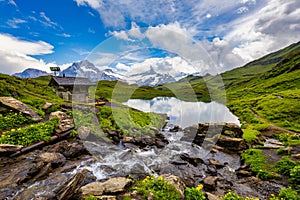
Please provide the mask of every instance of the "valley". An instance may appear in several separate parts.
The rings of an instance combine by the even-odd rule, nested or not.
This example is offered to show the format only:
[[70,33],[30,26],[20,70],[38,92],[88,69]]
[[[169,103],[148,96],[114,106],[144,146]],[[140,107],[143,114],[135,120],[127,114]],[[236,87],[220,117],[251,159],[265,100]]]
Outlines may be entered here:
[[[2,199],[146,199],[150,196],[154,199],[261,199],[277,200],[282,199],[299,199],[300,169],[300,43],[295,43],[281,50],[265,56],[246,65],[223,73],[218,76],[208,75],[202,77],[190,75],[180,79],[152,84],[148,81],[131,84],[121,81],[109,71],[105,74],[92,73],[102,77],[97,86],[89,88],[89,99],[101,99],[116,106],[93,106],[64,100],[56,96],[54,88],[48,86],[51,77],[23,78],[0,74],[0,96],[12,97],[24,103],[41,117],[41,121],[34,121],[25,114],[1,104],[0,117],[1,169],[0,194]],[[192,122],[188,108],[198,112],[197,106],[207,109],[218,108],[217,116],[227,113],[237,117],[240,124],[235,121],[197,120]],[[191,122],[186,125],[172,122],[177,121],[155,101],[157,97],[175,101],[169,108],[181,110],[181,120]],[[146,103],[158,108],[143,111],[136,105]],[[23,152],[24,148],[33,146],[39,141],[45,141],[42,145]],[[63,71],[66,76],[77,76],[73,72]],[[202,102],[211,103],[212,108],[205,107]],[[71,67],[80,69],[80,64],[73,64]],[[11,146],[8,151],[6,144],[23,146]],[[87,61],[82,61],[85,66],[90,65]],[[54,143],[50,137],[57,137]],[[47,102],[52,104],[45,108]]]

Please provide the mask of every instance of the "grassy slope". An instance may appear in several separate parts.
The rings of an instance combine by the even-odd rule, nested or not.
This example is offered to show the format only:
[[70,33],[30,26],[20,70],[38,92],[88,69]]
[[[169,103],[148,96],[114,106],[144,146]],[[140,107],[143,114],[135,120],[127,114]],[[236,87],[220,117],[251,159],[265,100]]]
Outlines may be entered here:
[[11,96],[29,105],[36,110],[41,111],[42,106],[44,105],[46,101],[55,103],[60,104],[58,103],[64,102],[60,98],[56,96],[54,89],[48,86],[49,81],[51,77],[42,77],[35,79],[22,79],[3,74],[0,74],[0,96]]

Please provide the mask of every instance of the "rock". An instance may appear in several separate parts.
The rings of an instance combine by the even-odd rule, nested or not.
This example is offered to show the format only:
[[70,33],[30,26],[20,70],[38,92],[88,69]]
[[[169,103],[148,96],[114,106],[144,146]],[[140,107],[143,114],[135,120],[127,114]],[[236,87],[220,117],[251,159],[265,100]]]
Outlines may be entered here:
[[51,163],[53,165],[58,165],[56,166],[60,165],[66,161],[66,159],[62,154],[58,153],[52,153],[46,152],[44,153],[43,153],[39,156],[41,161],[48,163]]
[[291,156],[296,159],[300,159],[300,154],[292,154]]
[[167,183],[174,186],[176,190],[180,193],[181,197],[184,198],[185,185],[181,180],[180,178],[174,175],[168,174],[164,174],[162,175],[161,175]]
[[55,131],[57,132],[55,133],[60,133],[73,129],[75,127],[74,120],[65,113],[60,111],[55,111],[57,112],[52,112],[49,117],[49,119],[51,119],[57,117],[59,118],[58,127]]
[[208,192],[204,193],[207,195],[207,199],[210,200],[222,200],[217,196]]
[[55,152],[60,153],[66,157],[67,159],[74,158],[80,155],[88,153],[86,149],[80,140],[76,139],[76,140],[72,142],[72,143],[65,140],[59,142],[53,145],[46,147],[44,147],[44,150],[48,152]]
[[34,120],[37,121],[43,120],[42,119],[34,110],[30,108],[26,105],[20,101],[12,97],[0,97],[0,105],[2,104],[4,106],[10,109],[14,110],[18,112],[20,112],[28,116]]
[[180,158],[185,161],[191,164],[196,167],[198,164],[203,163],[203,160],[199,158],[193,158],[188,155],[189,154],[184,153],[180,155]]
[[73,196],[77,194],[85,179],[85,177],[83,173],[81,172],[77,172],[69,181],[64,184],[56,191],[55,190],[57,200],[73,199],[72,198]]
[[80,138],[82,139],[86,139],[90,133],[91,131],[92,130],[88,127],[84,126],[80,126],[79,128],[78,126],[77,132]]
[[283,143],[278,140],[274,139],[269,139],[268,137],[264,143],[264,147],[266,148],[273,149],[284,148],[284,147]]
[[210,158],[209,161],[209,163],[217,167],[217,168],[221,168],[224,167],[224,164],[221,163],[217,160],[213,158]]
[[117,200],[117,197],[116,196],[108,195],[102,195],[104,196],[100,196],[98,197],[97,195],[97,199],[104,200]]
[[243,133],[240,127],[235,124],[229,123],[208,123],[200,124],[200,123],[196,125],[193,125],[184,129],[183,131],[185,134],[181,139],[181,140],[189,142],[193,142],[193,143],[198,145],[201,146],[205,138],[206,142],[211,142],[211,145],[215,144],[216,138],[217,140],[218,135],[221,135],[226,136],[232,138],[242,138]]
[[209,176],[207,177],[203,180],[204,186],[207,190],[215,190],[216,188],[216,186],[218,178],[217,176]]
[[239,170],[235,173],[240,177],[248,177],[252,176],[252,172],[250,172],[246,170]]
[[156,134],[155,136],[151,136],[135,137],[136,138],[126,136],[124,137],[123,138],[123,143],[130,143],[135,145],[141,148],[143,148],[151,146],[156,146],[157,148],[161,148],[165,147],[168,143],[168,140],[161,134]]
[[176,132],[181,131],[181,128],[180,127],[176,125],[177,126],[172,127],[174,128],[169,129],[170,132]]
[[51,103],[47,102],[43,105],[42,109],[45,110],[47,110],[48,109],[54,105],[54,103]]
[[247,148],[244,139],[240,138],[233,138],[226,136],[221,136],[217,142],[217,146],[218,145],[225,148],[225,149],[233,151],[238,151],[245,150]]
[[0,144],[0,156],[5,156],[16,152],[22,149],[24,147],[20,145],[4,144]]
[[84,197],[92,195],[96,196],[100,196],[103,194],[109,193],[110,194],[112,193],[123,192],[127,186],[128,186],[133,182],[131,181],[133,180],[122,177],[114,177],[116,178],[111,178],[104,182],[93,182],[81,187],[81,192],[83,196]]

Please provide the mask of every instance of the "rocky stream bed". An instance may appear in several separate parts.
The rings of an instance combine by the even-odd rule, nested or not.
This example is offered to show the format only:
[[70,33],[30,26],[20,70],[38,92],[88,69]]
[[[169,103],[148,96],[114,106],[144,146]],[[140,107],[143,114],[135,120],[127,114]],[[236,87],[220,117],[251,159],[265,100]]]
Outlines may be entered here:
[[[248,166],[241,162],[240,157],[241,152],[247,148],[246,144],[242,137],[242,130],[236,124],[198,124],[182,129],[178,127],[167,127],[155,136],[141,137],[123,137],[117,145],[110,142],[106,142],[91,135],[85,140],[78,138],[68,138],[21,155],[0,157],[0,199],[18,199],[22,200],[33,199],[83,199],[87,196],[92,195],[96,196],[100,199],[123,199],[124,195],[130,196],[134,199],[140,199],[127,189],[134,183],[132,179],[140,179],[145,177],[149,174],[156,176],[161,175],[178,189],[182,193],[185,187],[194,187],[201,183],[210,200],[218,198],[229,190],[233,191],[242,196],[247,196],[265,199],[271,194],[275,194],[287,184],[283,181],[263,181],[257,178],[249,171]],[[81,128],[85,135],[89,134],[89,128]],[[217,131],[221,134],[212,134],[210,138],[206,136]]]

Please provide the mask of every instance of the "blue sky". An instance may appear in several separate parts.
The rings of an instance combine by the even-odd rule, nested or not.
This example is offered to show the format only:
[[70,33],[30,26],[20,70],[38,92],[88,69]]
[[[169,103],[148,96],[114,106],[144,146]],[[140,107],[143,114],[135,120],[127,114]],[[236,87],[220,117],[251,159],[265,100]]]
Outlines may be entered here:
[[[30,67],[48,71],[50,66],[60,66],[64,68],[73,62],[89,58],[100,68],[106,68],[109,63],[114,63],[116,70],[138,71],[142,71],[152,65],[159,69],[164,63],[171,66],[185,68],[190,71],[188,64],[179,59],[178,56],[195,66],[196,71],[203,73],[216,71],[224,71],[239,66],[292,43],[300,41],[300,2],[296,0],[158,0],[139,1],[135,0],[0,0],[0,72],[10,74],[21,71]],[[133,48],[124,56],[124,49],[119,43],[131,46],[139,45],[143,42],[147,43],[146,47],[140,52]],[[119,64],[115,57],[116,53],[108,50],[115,48],[121,56]],[[207,59],[200,60],[196,55],[202,54],[205,49]],[[196,51],[190,48],[200,48],[201,45],[202,50]],[[212,62],[216,66],[213,70],[211,66]],[[159,50],[144,51],[155,48]],[[187,40],[194,40],[188,44]],[[114,40],[109,39],[114,36]]]

